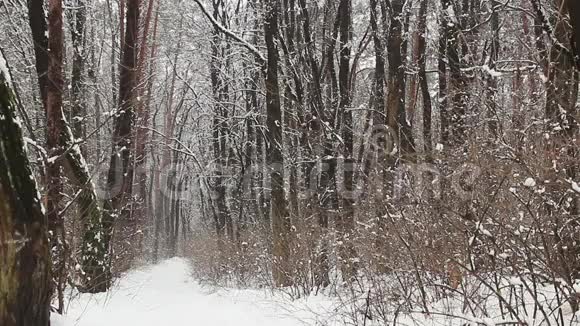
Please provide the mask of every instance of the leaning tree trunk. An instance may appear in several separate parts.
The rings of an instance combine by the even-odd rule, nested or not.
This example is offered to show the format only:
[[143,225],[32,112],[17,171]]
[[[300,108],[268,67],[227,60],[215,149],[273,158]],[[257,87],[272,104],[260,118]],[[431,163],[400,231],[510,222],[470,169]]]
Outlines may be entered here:
[[0,51],[0,250],[0,326],[20,326],[24,325],[45,326],[50,325],[51,271],[46,219],[43,213],[37,187],[26,153],[22,132],[15,113],[17,104],[10,80],[11,80],[3,54]]
[[[90,292],[99,291],[98,283],[101,275],[104,275],[107,270],[107,265],[101,263],[107,260],[108,254],[108,248],[101,239],[102,225],[102,213],[98,201],[98,197],[84,158],[70,128],[67,123],[61,106],[61,110],[52,110],[53,121],[57,121],[60,129],[58,140],[59,147],[64,149],[65,167],[72,181],[82,190],[78,197],[80,216],[84,229],[81,261],[85,279],[83,289]],[[30,0],[29,5],[29,15],[34,40],[43,40],[42,36],[48,35],[47,24],[38,21],[44,14],[41,2]],[[39,51],[35,51],[37,73],[42,97],[48,97],[48,79],[47,74],[49,62],[47,53],[42,46]],[[45,107],[48,101],[44,101]]]

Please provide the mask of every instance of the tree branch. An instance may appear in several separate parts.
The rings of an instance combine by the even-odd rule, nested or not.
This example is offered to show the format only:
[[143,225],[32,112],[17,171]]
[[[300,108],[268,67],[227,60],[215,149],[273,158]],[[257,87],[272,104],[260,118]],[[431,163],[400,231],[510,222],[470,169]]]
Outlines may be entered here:
[[198,5],[204,14],[209,20],[214,27],[215,28],[228,37],[238,42],[253,54],[254,54],[260,63],[260,64],[264,64],[266,62],[266,58],[264,56],[256,47],[222,25],[212,17],[203,4],[198,0],[194,0]]

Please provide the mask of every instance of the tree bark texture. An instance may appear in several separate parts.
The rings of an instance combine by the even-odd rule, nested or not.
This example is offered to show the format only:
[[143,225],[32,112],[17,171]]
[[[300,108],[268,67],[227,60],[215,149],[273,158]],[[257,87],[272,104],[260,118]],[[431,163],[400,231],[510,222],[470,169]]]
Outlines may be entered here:
[[46,326],[50,325],[50,304],[52,289],[51,265],[46,218],[43,212],[37,187],[26,151],[21,128],[17,122],[16,111],[17,104],[10,80],[3,53],[0,52],[0,246],[0,326],[21,326],[25,325]]
[[266,146],[268,167],[270,171],[271,185],[271,213],[273,244],[273,257],[274,261],[273,276],[276,286],[288,286],[292,284],[290,257],[290,242],[291,222],[284,187],[284,167],[282,132],[282,117],[278,71],[279,60],[278,45],[278,20],[280,4],[278,0],[266,0],[265,5],[265,21],[264,25],[265,41],[267,50],[266,75],[265,79],[266,89],[267,125],[267,142]]

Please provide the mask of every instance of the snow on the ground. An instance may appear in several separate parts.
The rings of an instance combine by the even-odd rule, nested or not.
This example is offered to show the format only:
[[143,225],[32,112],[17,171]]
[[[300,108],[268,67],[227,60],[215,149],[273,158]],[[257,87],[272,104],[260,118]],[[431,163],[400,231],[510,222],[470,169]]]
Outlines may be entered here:
[[[126,326],[130,325],[149,326],[181,325],[188,326],[332,326],[353,325],[351,317],[356,314],[358,320],[365,315],[365,297],[354,308],[351,301],[346,305],[336,297],[319,294],[305,297],[293,301],[283,294],[266,290],[236,289],[218,289],[202,285],[191,276],[191,268],[185,259],[173,258],[155,266],[151,266],[129,272],[107,293],[95,294],[84,294],[72,293],[67,303],[65,316],[52,315],[52,326]],[[477,318],[464,315],[461,311],[464,304],[461,298],[449,297],[429,305],[429,315],[419,311],[410,311],[406,314],[389,315],[387,319],[398,325],[415,326],[504,325],[518,324],[524,320],[529,326],[556,325],[563,325],[554,319],[557,313],[547,318],[553,322],[546,321],[542,316],[527,316],[524,309],[520,321],[502,319],[493,299],[484,304],[487,313]],[[547,310],[554,301],[548,289],[542,289],[540,299],[526,298],[530,303],[529,312],[536,310],[532,308],[534,302],[541,303]],[[565,325],[580,325],[580,315],[574,316],[566,303],[562,308]],[[357,325],[383,325],[380,321],[368,320]],[[513,279],[509,284],[521,282]]]
[[282,326],[317,325],[320,316],[314,313],[312,307],[321,307],[325,305],[321,298],[306,299],[307,305],[304,300],[294,303],[280,296],[275,296],[265,291],[255,290],[239,290],[227,289],[213,290],[196,282],[191,276],[191,269],[185,259],[174,258],[154,266],[133,271],[124,276],[110,292],[97,294],[74,294],[67,304],[65,316],[52,315],[52,326],[125,326],[129,325],[152,326],[168,325],[217,326]]

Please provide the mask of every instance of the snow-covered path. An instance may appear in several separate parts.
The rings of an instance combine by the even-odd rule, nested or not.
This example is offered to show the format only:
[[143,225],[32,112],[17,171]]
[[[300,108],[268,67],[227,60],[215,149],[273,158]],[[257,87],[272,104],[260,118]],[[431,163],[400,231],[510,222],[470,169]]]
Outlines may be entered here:
[[278,326],[316,325],[314,314],[305,309],[301,310],[288,301],[284,304],[265,292],[253,290],[223,290],[213,291],[199,284],[191,278],[189,266],[185,260],[174,258],[157,265],[128,273],[111,292],[93,295],[83,294],[72,298],[68,304],[67,311],[64,317],[53,315],[52,320],[53,326],[123,326],[131,325],[150,326],[178,325],[210,326]]
[[[221,289],[217,290],[199,284],[191,275],[191,268],[185,259],[174,258],[153,266],[146,267],[127,273],[108,293],[94,294],[73,294],[71,299],[66,301],[68,305],[64,316],[52,315],[52,326],[210,326],[334,326],[353,325],[345,317],[345,313],[352,313],[335,298],[325,295],[309,296],[293,301],[280,294],[273,294],[267,291],[244,289]],[[456,326],[463,325],[468,321],[473,325],[500,325],[511,324],[500,317],[492,304],[487,315],[476,318],[463,314],[461,310],[463,306],[461,298],[449,298],[432,304],[429,309],[433,314],[426,315],[419,312],[411,314],[386,317],[398,325],[423,326]],[[534,319],[521,316],[532,326],[550,325],[542,318]],[[580,325],[577,318],[573,319],[569,311],[565,316],[570,325]],[[383,325],[378,318],[376,322],[367,321],[366,325]],[[544,300],[549,301],[549,291],[545,291]],[[551,325],[561,325],[554,321]]]

